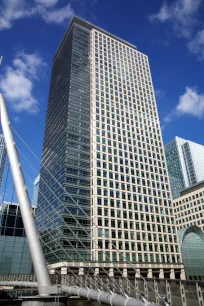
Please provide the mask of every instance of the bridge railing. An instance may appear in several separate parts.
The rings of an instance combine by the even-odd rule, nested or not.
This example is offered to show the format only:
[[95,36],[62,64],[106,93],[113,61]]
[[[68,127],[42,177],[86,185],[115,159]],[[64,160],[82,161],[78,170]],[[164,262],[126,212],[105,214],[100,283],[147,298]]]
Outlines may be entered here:
[[[194,281],[188,280],[184,281],[167,279],[162,279],[156,278],[152,279],[146,278],[146,280],[154,289],[160,295],[166,298],[170,306],[203,306],[204,294],[204,281]],[[120,277],[115,276],[113,281],[102,276],[80,275],[75,275],[76,277],[70,274],[65,275],[61,275],[53,274],[51,277],[53,284],[58,284],[66,286],[72,286],[73,282],[77,287],[79,281],[79,284],[82,279],[86,287],[91,289],[93,288],[97,277],[101,284],[100,290],[102,291],[106,288],[107,282],[110,289],[113,293],[119,294],[118,287],[115,287],[115,282],[122,286],[129,296],[133,297],[140,298],[137,294],[137,292],[142,293],[147,300],[156,303],[157,305],[161,305],[157,295],[147,287],[145,282],[141,279],[132,277],[129,277],[128,280],[135,288],[135,290],[132,289],[132,286],[128,286],[128,281]],[[0,281],[36,281],[35,275],[31,274],[19,274],[15,275],[0,275]]]
[[[33,282],[37,282],[37,280],[35,274],[11,274],[7,275],[0,275],[0,281],[16,281]],[[61,275],[57,274],[50,275],[50,277],[53,285],[54,284],[61,284]]]

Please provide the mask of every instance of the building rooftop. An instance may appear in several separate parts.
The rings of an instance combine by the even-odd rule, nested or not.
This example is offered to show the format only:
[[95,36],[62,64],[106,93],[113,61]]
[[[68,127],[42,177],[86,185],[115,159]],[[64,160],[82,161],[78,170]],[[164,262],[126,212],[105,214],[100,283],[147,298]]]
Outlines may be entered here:
[[68,27],[56,52],[54,58],[55,58],[63,42],[63,40],[66,35],[72,27],[74,23],[75,23],[86,28],[90,30],[95,29],[119,41],[128,46],[137,50],[137,47],[134,45],[120,38],[113,34],[112,34],[105,30],[83,19],[77,16],[74,16]]
[[200,182],[193,185],[185,189],[180,192],[180,197],[188,194],[199,189],[204,187],[204,180],[202,181],[200,181]]
[[203,144],[195,143],[197,142],[186,139],[176,136],[172,139],[172,140],[165,144],[165,147],[172,143],[172,142],[177,141],[189,142],[197,145],[204,146]]

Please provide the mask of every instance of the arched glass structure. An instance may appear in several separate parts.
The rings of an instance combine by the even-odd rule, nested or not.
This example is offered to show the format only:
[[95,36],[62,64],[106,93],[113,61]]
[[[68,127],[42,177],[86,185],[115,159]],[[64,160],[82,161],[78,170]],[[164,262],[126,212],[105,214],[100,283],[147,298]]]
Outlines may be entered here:
[[192,279],[204,279],[204,234],[200,228],[196,226],[190,226],[190,227],[182,229],[178,231],[179,239],[181,247],[181,250],[183,262],[185,269],[185,271],[187,278]]

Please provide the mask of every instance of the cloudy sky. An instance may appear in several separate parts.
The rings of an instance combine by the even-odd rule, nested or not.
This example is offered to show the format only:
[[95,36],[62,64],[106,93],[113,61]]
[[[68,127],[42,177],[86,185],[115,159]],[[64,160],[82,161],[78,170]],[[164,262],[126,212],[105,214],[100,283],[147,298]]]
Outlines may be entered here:
[[[156,0],[130,0],[124,1],[114,0],[0,0],[0,55],[4,56],[0,70],[0,91],[4,93],[8,106],[12,125],[40,159],[41,155],[52,62],[52,58],[73,15],[77,15],[136,45],[138,50],[148,55],[151,69],[163,134],[164,144],[177,136],[203,144],[204,108],[204,0]],[[17,137],[16,141],[19,148],[31,162],[36,172],[29,167],[26,161],[21,158],[26,174],[25,174],[30,194],[32,194],[32,181],[39,170],[39,162],[31,156]],[[11,190],[10,186],[7,190],[7,201]]]

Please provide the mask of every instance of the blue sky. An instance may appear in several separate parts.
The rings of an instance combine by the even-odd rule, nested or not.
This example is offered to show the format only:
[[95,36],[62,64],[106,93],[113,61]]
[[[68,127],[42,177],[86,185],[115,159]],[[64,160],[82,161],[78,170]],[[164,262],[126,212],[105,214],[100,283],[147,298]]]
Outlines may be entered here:
[[[169,0],[165,1],[143,0],[129,0],[125,1],[115,0],[24,0],[0,0],[0,54],[4,57],[0,71],[0,91],[4,93],[8,106],[12,125],[40,159],[41,156],[46,112],[52,63],[53,56],[73,15],[77,15],[136,45],[138,50],[148,55],[154,85],[164,141],[166,143],[176,136],[182,137],[203,144],[204,106],[204,87],[203,83],[204,65],[204,4],[202,0]],[[24,152],[38,172],[40,165],[25,148],[16,137],[17,146]],[[25,170],[33,180],[37,174],[21,159]],[[25,174],[30,194],[32,195],[32,183]],[[6,199],[10,200],[11,188],[11,182],[7,189]]]

